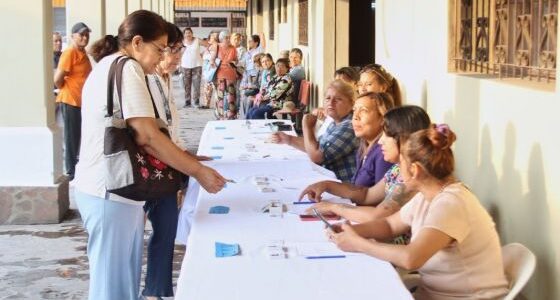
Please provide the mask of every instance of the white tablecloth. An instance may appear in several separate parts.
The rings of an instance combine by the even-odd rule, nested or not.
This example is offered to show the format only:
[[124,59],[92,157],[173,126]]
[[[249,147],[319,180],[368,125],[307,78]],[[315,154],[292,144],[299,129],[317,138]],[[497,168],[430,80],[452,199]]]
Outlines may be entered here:
[[[217,194],[209,194],[192,182],[189,187],[187,201],[193,200],[190,208],[193,219],[186,253],[177,285],[176,299],[283,299],[412,299],[392,266],[388,263],[360,254],[350,254],[343,258],[308,260],[298,252],[300,245],[316,243],[329,246],[322,222],[302,222],[297,215],[285,212],[282,217],[271,217],[259,210],[272,200],[278,200],[290,207],[297,198],[302,188],[316,181],[335,178],[333,173],[312,163],[298,151],[288,155],[284,146],[267,144],[251,135],[245,138],[241,128],[237,131],[235,126],[245,121],[224,122],[210,122],[204,131],[199,154],[218,155],[203,152],[222,138],[222,124],[239,134],[233,141],[239,147],[249,143],[257,143],[263,147],[252,153],[264,153],[259,160],[256,154],[254,160],[241,162],[236,159],[244,151],[224,149],[221,159],[208,163],[226,177],[238,183],[229,183],[224,190]],[[215,257],[215,242],[240,244],[241,254],[237,256],[219,258]],[[268,244],[283,242],[288,252],[288,259],[269,259],[266,249]],[[259,191],[253,181],[255,176],[266,176],[275,192],[265,193]],[[224,215],[208,214],[210,208],[217,205],[230,207],[229,213]]]
[[[282,161],[286,162],[291,161],[309,161],[308,156],[303,152],[286,145],[271,144],[267,141],[272,133],[271,127],[265,124],[277,121],[281,121],[288,125],[292,122],[288,120],[237,120],[233,121],[214,121],[208,122],[202,134],[198,150],[199,155],[215,156],[215,160],[205,164],[212,165],[219,162],[238,162],[240,166],[250,162],[267,161],[265,162]],[[198,192],[201,186],[194,180],[190,180],[180,213],[179,217],[176,240],[179,244],[186,244],[190,230],[193,216],[198,197]],[[296,135],[293,130],[287,134]]]

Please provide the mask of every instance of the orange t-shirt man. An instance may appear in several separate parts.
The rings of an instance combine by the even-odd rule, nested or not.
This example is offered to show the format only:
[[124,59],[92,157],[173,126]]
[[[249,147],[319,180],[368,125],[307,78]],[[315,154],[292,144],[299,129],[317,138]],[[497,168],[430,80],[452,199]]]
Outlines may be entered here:
[[86,52],[74,47],[70,47],[62,53],[57,69],[66,73],[63,86],[60,89],[56,102],[61,102],[76,107],[81,107],[81,97],[82,89],[87,77],[91,71],[92,67]]

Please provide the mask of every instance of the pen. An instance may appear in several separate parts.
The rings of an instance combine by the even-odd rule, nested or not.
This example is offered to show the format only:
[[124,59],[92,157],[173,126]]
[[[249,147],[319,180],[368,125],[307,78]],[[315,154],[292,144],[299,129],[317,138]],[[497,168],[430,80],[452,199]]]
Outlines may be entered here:
[[323,256],[307,256],[304,258],[309,259],[322,259],[339,258],[344,258],[347,256],[343,255],[325,255]]
[[291,203],[295,205],[306,204],[315,204],[315,202],[311,201],[299,201]]

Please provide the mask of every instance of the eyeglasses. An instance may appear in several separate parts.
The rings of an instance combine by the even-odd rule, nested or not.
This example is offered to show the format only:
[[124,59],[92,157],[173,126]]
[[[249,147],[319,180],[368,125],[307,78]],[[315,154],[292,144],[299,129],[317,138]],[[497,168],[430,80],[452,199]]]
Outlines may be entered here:
[[170,52],[170,48],[168,47],[163,48],[158,45],[157,44],[153,42],[148,42],[156,48],[159,54],[160,55],[164,55],[166,53]]

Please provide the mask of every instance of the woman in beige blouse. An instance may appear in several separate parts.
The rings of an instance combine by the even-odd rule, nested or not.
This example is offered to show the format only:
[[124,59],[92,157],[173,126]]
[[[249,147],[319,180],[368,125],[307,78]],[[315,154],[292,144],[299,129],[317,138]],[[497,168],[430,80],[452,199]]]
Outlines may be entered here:
[[[408,270],[417,270],[421,276],[421,282],[414,295],[416,299],[501,299],[508,293],[508,285],[503,269],[500,244],[494,223],[475,195],[463,184],[453,177],[454,157],[450,147],[455,140],[455,134],[445,125],[440,125],[414,133],[403,146],[400,159],[401,173],[406,189],[419,193],[398,212],[386,218],[356,225],[342,224],[327,232],[330,238],[344,251],[361,252],[390,262]],[[397,245],[380,242],[408,231],[412,232],[411,242],[407,245]]]

